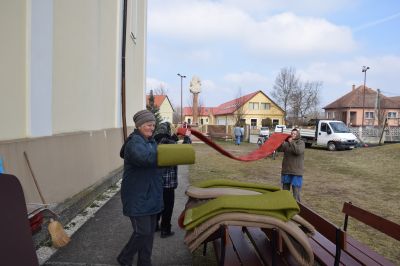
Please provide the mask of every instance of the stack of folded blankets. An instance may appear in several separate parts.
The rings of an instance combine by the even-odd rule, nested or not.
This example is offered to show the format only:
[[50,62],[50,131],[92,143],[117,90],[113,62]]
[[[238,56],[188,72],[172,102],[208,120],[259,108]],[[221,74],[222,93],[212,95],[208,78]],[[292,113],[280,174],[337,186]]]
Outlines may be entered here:
[[312,265],[314,260],[312,249],[309,242],[307,234],[312,234],[316,231],[312,226],[298,215],[299,207],[297,203],[289,191],[282,190],[278,187],[262,184],[244,182],[222,179],[213,179],[204,181],[188,188],[186,193],[189,197],[185,210],[181,214],[179,221],[180,226],[186,230],[185,242],[192,252],[199,246],[222,225],[230,225],[256,227],[269,229],[274,228],[278,230],[290,252],[299,265]]

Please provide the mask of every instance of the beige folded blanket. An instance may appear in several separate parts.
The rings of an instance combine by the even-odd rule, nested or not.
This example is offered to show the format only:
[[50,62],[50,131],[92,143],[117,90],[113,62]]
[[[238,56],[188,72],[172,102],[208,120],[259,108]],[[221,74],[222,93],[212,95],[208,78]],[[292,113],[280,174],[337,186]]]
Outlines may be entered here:
[[[312,265],[314,260],[312,249],[307,236],[299,227],[300,226],[293,221],[285,222],[276,218],[263,215],[240,213],[232,212],[234,213],[225,213],[215,216],[204,222],[194,229],[188,232],[184,241],[192,252],[208,238],[213,233],[222,225],[233,225],[250,227],[269,228],[276,228],[280,232],[285,243],[291,253],[299,265]],[[314,232],[313,227],[307,223],[306,227]],[[294,220],[302,221],[302,218],[297,219],[296,215]]]

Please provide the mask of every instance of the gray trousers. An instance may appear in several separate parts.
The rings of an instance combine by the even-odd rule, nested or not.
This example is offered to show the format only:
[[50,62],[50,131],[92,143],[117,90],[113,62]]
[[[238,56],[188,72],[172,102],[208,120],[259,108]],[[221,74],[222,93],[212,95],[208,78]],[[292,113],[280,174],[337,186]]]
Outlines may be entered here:
[[133,232],[128,242],[123,249],[116,260],[121,264],[129,265],[133,265],[133,259],[137,252],[138,258],[137,266],[151,266],[151,258],[153,245],[154,235],[157,219],[157,214],[154,215],[131,217],[130,218],[133,228]]

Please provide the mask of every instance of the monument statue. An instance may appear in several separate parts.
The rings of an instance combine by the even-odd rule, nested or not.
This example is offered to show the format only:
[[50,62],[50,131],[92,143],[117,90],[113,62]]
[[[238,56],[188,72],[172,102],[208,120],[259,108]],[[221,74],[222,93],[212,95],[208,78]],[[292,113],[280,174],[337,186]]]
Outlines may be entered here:
[[194,94],[197,94],[201,92],[201,82],[199,78],[200,77],[194,76],[193,76],[190,82],[190,92]]
[[193,103],[192,107],[193,115],[193,124],[196,125],[198,124],[198,95],[201,91],[201,82],[198,76],[193,76],[190,82],[190,92],[193,93]]

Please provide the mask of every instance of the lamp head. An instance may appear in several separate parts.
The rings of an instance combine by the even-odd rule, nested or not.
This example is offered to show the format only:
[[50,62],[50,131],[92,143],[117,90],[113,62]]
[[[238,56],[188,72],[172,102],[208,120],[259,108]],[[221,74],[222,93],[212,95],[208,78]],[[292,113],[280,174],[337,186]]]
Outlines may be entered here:
[[365,72],[369,69],[371,68],[367,66],[363,66],[362,68],[362,72]]

